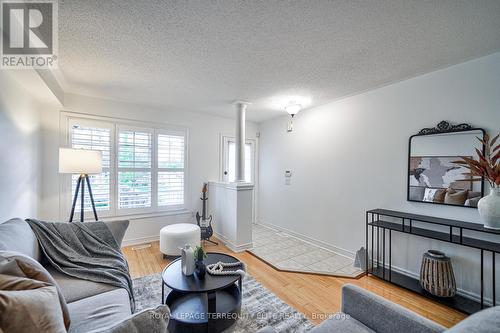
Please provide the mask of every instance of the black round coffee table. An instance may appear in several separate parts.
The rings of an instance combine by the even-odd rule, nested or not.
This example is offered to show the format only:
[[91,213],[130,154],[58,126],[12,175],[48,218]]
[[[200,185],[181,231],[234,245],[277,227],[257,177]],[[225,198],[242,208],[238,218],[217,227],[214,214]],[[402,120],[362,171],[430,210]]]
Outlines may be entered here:
[[[162,302],[170,307],[171,315],[169,323],[169,331],[175,333],[207,333],[218,333],[228,328],[237,320],[241,309],[242,289],[242,280],[239,275],[219,276],[213,276],[207,273],[204,279],[198,279],[196,275],[186,276],[181,272],[181,262],[180,258],[170,263],[164,270],[162,274]],[[225,263],[238,262],[239,260],[229,255],[220,253],[207,253],[206,266],[220,261]],[[173,290],[165,298],[165,285]],[[243,267],[230,268],[232,270],[243,269]]]

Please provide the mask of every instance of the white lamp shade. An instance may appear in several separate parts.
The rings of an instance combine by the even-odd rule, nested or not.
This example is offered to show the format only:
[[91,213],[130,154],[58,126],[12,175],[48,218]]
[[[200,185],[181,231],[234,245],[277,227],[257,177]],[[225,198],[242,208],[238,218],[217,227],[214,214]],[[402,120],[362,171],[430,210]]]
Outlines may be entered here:
[[59,173],[84,174],[96,174],[102,172],[102,154],[100,151],[92,150],[77,149],[65,148],[59,148]]

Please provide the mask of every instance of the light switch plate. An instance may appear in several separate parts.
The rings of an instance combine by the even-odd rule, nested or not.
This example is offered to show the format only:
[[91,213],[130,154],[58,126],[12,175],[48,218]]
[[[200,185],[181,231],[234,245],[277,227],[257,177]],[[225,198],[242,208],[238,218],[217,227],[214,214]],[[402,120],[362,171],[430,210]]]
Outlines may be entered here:
[[291,183],[292,171],[290,170],[285,170],[285,185],[291,185]]

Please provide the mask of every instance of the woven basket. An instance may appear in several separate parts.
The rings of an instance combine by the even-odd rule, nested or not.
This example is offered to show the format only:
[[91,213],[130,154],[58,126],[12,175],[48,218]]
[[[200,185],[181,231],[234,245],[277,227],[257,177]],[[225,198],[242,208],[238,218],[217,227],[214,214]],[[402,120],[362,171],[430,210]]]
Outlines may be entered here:
[[420,283],[423,288],[431,294],[440,297],[453,297],[456,293],[456,283],[450,258],[446,256],[443,252],[432,250],[430,250],[423,255],[420,273]]

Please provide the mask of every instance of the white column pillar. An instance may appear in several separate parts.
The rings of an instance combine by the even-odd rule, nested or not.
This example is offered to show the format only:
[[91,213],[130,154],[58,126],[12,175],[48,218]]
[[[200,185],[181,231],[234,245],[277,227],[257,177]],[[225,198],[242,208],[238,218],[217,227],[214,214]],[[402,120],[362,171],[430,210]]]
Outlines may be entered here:
[[236,139],[235,146],[236,157],[235,166],[236,170],[235,179],[236,182],[245,182],[245,141],[246,135],[246,107],[252,103],[244,101],[235,101],[234,103],[236,106],[237,115],[236,120]]

